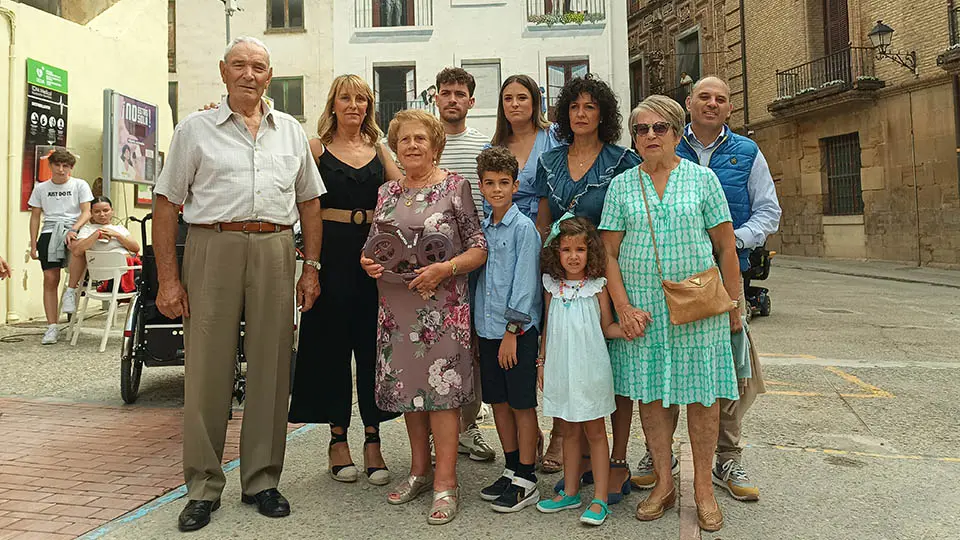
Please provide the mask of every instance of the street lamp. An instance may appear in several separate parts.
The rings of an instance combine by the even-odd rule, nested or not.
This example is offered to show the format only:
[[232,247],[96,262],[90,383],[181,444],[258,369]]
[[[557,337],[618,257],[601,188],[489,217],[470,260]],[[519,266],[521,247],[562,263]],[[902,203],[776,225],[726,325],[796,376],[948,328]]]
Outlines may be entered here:
[[225,16],[226,43],[229,45],[231,41],[230,19],[237,11],[241,11],[239,4],[239,0],[220,0],[223,4],[224,2]]
[[910,51],[905,53],[895,52],[889,52],[888,49],[891,44],[894,29],[878,20],[876,26],[867,34],[876,52],[876,58],[888,58],[913,72],[916,77],[919,77],[917,56],[916,51]]

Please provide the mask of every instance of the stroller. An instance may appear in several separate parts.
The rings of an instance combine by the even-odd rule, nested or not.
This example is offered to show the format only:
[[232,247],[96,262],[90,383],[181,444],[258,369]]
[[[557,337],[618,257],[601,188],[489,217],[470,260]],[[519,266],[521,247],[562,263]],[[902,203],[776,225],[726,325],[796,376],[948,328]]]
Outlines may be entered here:
[[750,268],[742,274],[745,291],[745,297],[750,307],[750,317],[763,316],[769,316],[771,311],[771,301],[768,289],[751,285],[752,280],[766,280],[770,273],[771,261],[777,252],[767,250],[765,245],[752,250],[749,257]]
[[[137,284],[137,294],[131,301],[123,331],[120,382],[121,397],[125,403],[131,404],[137,401],[143,367],[184,366],[184,350],[183,323],[181,318],[169,319],[162,314],[156,306],[158,287],[157,265],[153,246],[147,244],[147,226],[153,215],[148,213],[143,219],[129,218],[141,224],[141,234],[143,249],[142,265],[143,269]],[[245,360],[243,349],[243,337],[244,323],[241,321],[235,367],[234,396],[241,405],[245,396],[245,378],[242,364]],[[179,229],[176,241],[177,266],[182,267],[188,224],[184,222],[181,214],[179,218]]]

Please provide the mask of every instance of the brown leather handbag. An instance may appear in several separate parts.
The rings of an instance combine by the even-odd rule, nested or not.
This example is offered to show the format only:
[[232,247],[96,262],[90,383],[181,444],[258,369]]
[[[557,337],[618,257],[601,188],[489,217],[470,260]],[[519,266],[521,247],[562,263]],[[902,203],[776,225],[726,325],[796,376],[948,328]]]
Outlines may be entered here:
[[731,311],[737,307],[723,286],[721,275],[716,265],[702,272],[693,275],[679,282],[670,281],[664,279],[643,179],[641,174],[641,188],[656,259],[657,268],[661,281],[671,322],[675,325],[682,325]]

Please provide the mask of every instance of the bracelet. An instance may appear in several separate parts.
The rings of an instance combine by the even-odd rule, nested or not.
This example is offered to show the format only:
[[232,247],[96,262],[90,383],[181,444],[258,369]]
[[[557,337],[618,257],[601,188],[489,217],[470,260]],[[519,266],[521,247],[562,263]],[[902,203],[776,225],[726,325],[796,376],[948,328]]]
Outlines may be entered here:
[[452,259],[448,262],[450,262],[451,268],[451,277],[453,277],[457,275],[458,269],[457,265]]
[[535,365],[539,368],[544,367],[545,361],[545,360],[544,356],[538,356]]

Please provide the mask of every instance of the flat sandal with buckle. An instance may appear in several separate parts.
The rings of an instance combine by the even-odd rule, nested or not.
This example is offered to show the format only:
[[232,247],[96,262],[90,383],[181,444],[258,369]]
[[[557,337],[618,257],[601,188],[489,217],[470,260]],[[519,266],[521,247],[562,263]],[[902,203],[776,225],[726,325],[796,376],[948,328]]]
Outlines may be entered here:
[[429,474],[424,476],[410,475],[399,484],[388,494],[387,499],[388,503],[395,505],[405,504],[415,499],[433,485],[433,475]]

